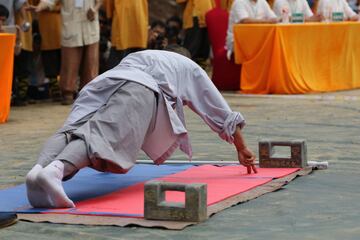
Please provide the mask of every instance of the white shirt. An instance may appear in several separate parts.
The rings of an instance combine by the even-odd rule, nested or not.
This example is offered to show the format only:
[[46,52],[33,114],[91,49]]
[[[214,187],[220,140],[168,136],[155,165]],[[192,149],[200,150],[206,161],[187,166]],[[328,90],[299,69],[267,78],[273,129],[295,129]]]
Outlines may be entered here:
[[145,138],[142,148],[146,154],[158,164],[166,160],[175,150],[179,146],[191,159],[192,153],[190,143],[188,139],[183,110],[183,105],[186,105],[199,115],[212,130],[218,133],[220,137],[230,143],[234,141],[233,135],[237,125],[243,126],[245,122],[243,117],[240,113],[232,111],[225,100],[209,78],[204,70],[199,67],[195,62],[183,56],[172,52],[157,50],[146,50],[130,54],[124,58],[118,66],[104,73],[93,80],[82,89],[64,126],[64,128],[69,125],[73,124],[87,115],[96,111],[108,101],[111,96],[119,88],[118,84],[114,80],[112,87],[104,83],[103,78],[119,79],[137,82],[148,87],[159,94],[159,99],[158,108],[155,126],[155,130]]
[[[96,5],[97,0],[41,0],[46,3],[47,3],[50,8],[54,7],[57,2],[61,2],[62,29],[61,45],[65,47],[79,47],[83,46],[90,45],[99,41],[100,37],[99,21],[97,11],[95,14],[95,20],[89,21],[87,17],[87,11],[92,8]],[[76,5],[80,2],[79,6]]]
[[325,16],[330,16],[328,15],[334,12],[343,12],[344,14],[344,18],[345,20],[350,18],[356,15],[356,14],[350,7],[346,0],[319,0],[317,11],[317,13],[322,15]]
[[234,24],[238,24],[244,19],[248,18],[259,19],[259,20],[263,19],[267,19],[276,18],[275,13],[271,9],[266,0],[258,0],[255,2],[251,0],[235,0],[232,5],[229,15],[229,20],[226,41],[226,49],[233,52],[233,28]]
[[273,7],[273,9],[275,13],[278,17],[281,17],[282,15],[282,11],[283,9],[287,9],[290,17],[293,13],[302,13],[304,16],[304,18],[308,18],[312,16],[313,16],[313,14],[311,10],[307,1],[305,0],[275,0]]

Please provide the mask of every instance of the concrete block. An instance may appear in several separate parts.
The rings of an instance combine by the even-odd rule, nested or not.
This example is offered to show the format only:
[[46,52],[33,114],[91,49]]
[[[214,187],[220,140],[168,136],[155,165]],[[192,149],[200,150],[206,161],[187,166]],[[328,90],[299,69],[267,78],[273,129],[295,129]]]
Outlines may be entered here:
[[[207,219],[207,185],[200,183],[193,183],[189,184],[158,181],[150,181],[145,183],[144,194],[144,215],[145,219],[160,220],[182,221],[199,222],[203,221]],[[165,197],[165,191],[176,191],[185,192],[185,203],[166,202]]]
[[[262,168],[303,168],[307,166],[307,155],[306,140],[279,141],[265,140],[260,140],[259,143],[259,166]],[[277,146],[290,147],[291,154],[290,158],[282,156],[275,155],[274,147]]]

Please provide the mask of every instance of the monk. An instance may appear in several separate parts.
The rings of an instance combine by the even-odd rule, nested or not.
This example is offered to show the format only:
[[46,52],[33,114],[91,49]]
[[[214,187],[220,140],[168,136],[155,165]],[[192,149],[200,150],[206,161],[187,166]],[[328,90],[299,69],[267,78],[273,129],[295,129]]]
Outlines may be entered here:
[[141,149],[157,164],[163,163],[178,147],[191,158],[192,152],[184,117],[183,106],[186,105],[201,117],[206,124],[224,140],[234,145],[237,151],[239,162],[248,168],[248,172],[256,171],[254,164],[255,156],[245,143],[241,130],[246,123],[241,113],[232,111],[220,93],[213,84],[206,73],[195,62],[177,53],[161,50],[146,50],[130,54],[117,66],[94,79],[82,89],[74,104],[69,116],[62,127],[46,142],[40,155],[37,163],[27,175],[26,180],[28,198],[33,207],[59,208],[74,207],[74,203],[68,197],[64,191],[62,181],[70,178],[82,168],[88,166],[102,172],[125,173],[134,166],[138,154]]

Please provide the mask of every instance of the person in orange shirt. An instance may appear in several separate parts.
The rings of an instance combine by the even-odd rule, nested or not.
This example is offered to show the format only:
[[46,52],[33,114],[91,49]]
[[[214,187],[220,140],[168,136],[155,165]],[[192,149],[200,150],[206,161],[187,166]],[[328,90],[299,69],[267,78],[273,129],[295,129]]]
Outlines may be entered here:
[[215,2],[212,0],[175,0],[180,4],[186,4],[183,15],[183,19],[184,23],[183,27],[185,31],[184,47],[188,49],[191,53],[192,59],[201,64],[204,61],[209,58],[210,46],[205,20],[205,14],[210,10],[215,7]]
[[111,42],[112,46],[106,69],[110,69],[116,66],[124,57],[133,52],[145,49],[147,47],[148,33],[148,4],[147,0],[105,0],[104,5],[107,17],[112,20]]

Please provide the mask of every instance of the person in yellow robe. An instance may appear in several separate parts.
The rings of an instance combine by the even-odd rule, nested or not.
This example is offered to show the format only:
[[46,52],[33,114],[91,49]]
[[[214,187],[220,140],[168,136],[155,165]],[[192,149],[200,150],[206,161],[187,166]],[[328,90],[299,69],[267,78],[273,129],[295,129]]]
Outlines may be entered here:
[[210,47],[206,25],[205,18],[205,14],[210,10],[216,6],[214,0],[175,0],[180,4],[185,4],[185,8],[183,14],[183,27],[185,31],[184,47],[190,51],[192,58],[196,61],[200,63],[207,59],[209,56]]
[[130,53],[145,49],[147,45],[148,33],[148,4],[147,0],[105,0],[104,5],[107,17],[112,20],[112,31],[111,42],[112,46],[107,66],[108,69],[115,67],[124,57]]
[[41,37],[41,53],[42,63],[44,67],[44,71],[45,75],[49,80],[49,87],[50,97],[55,101],[61,101],[61,93],[58,81],[58,76],[60,75],[61,59],[61,16],[60,12],[61,8],[60,4],[58,4],[51,10],[45,11],[38,13],[38,17],[39,29]]
[[33,43],[32,38],[32,31],[31,27],[32,19],[32,13],[25,11],[27,4],[26,0],[23,5],[15,14],[15,24],[20,26],[19,36],[21,43],[21,50],[20,54],[15,56],[14,63],[14,76],[13,89],[12,106],[22,106],[27,105],[28,101],[28,90],[30,79],[32,60]]
[[228,11],[229,12],[231,8],[231,6],[234,0],[220,0],[220,7],[223,9]]

